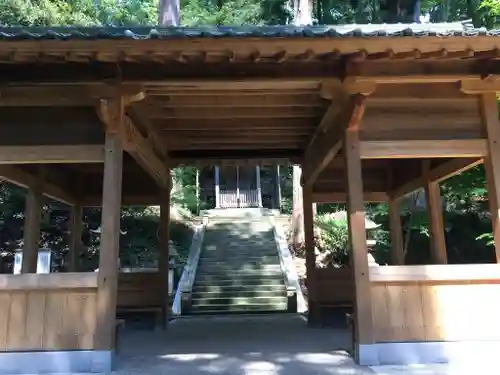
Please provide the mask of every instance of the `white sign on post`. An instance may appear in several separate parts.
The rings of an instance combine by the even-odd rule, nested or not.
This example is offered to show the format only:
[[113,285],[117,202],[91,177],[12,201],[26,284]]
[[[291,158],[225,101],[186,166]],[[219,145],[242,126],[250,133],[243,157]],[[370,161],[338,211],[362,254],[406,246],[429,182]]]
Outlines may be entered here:
[[[46,274],[50,273],[51,269],[51,251],[47,249],[39,249],[37,263],[37,274]],[[20,274],[22,265],[22,251],[18,251],[15,255],[14,261],[13,274]]]

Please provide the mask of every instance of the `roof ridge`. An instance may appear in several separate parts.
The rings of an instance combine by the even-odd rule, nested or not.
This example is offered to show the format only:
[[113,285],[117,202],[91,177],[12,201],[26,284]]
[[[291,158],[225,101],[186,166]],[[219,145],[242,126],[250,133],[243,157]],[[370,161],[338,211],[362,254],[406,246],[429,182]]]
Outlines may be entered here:
[[395,37],[412,36],[416,37],[433,36],[476,36],[481,35],[500,36],[500,30],[488,30],[474,27],[471,20],[443,23],[415,23],[320,25],[301,26],[287,25],[257,26],[253,25],[243,26],[218,26],[184,27],[136,26],[105,26],[83,27],[70,26],[42,27],[0,26],[0,40],[47,39],[77,40],[94,39],[166,39],[180,37],[234,37],[238,38],[247,37]]

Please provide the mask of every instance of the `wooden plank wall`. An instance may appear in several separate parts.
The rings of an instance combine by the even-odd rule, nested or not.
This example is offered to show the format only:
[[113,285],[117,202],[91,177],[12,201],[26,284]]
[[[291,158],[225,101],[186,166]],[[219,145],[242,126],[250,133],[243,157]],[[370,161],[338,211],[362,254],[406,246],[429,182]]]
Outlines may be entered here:
[[[498,319],[500,315],[500,267],[496,265],[448,265],[376,267],[379,270],[371,270],[371,278],[379,279],[372,283],[372,307],[376,342],[445,341],[500,340],[500,323]],[[389,277],[382,277],[385,269],[407,269],[409,273],[392,274],[394,280],[390,282]],[[373,276],[372,271],[378,272]]]
[[352,269],[348,267],[342,268],[317,268],[314,270],[315,278],[315,293],[312,294],[313,301],[317,303],[318,307],[339,305],[352,304],[354,297],[354,287],[353,282]]
[[166,297],[159,293],[161,281],[161,276],[159,272],[134,272],[132,273],[119,273],[118,282],[117,308],[136,307],[142,307],[163,306],[163,302]]
[[41,350],[65,350],[92,349],[94,345],[94,338],[96,327],[97,274],[67,274],[60,274],[38,275],[34,274],[24,275],[0,275],[0,351]]

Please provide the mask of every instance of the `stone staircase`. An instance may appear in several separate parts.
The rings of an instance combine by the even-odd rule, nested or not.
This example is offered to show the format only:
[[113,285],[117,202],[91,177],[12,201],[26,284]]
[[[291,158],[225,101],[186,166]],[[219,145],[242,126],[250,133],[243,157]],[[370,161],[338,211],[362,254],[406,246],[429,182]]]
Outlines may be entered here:
[[202,248],[194,282],[188,314],[266,313],[273,312],[287,312],[288,300],[284,274],[282,270],[271,223],[268,217],[258,215],[241,217],[236,215],[232,217],[226,213],[223,217],[211,217],[205,232]]

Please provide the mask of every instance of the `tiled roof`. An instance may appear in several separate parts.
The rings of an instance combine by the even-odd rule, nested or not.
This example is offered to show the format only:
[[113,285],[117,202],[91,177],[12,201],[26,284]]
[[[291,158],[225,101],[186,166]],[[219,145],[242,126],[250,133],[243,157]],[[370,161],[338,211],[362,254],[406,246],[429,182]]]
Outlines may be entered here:
[[302,27],[292,26],[239,26],[199,27],[195,28],[185,27],[93,27],[88,28],[72,27],[0,27],[0,40],[48,40],[52,39],[63,40],[125,39],[135,39],[139,40],[179,38],[220,37],[240,38],[251,37],[361,37],[400,37],[411,36],[415,37],[436,36],[442,37],[459,36],[473,37],[478,36],[500,36],[500,30],[490,30],[474,28],[465,22],[454,22],[456,23],[418,24],[359,24],[324,26],[306,26]]

